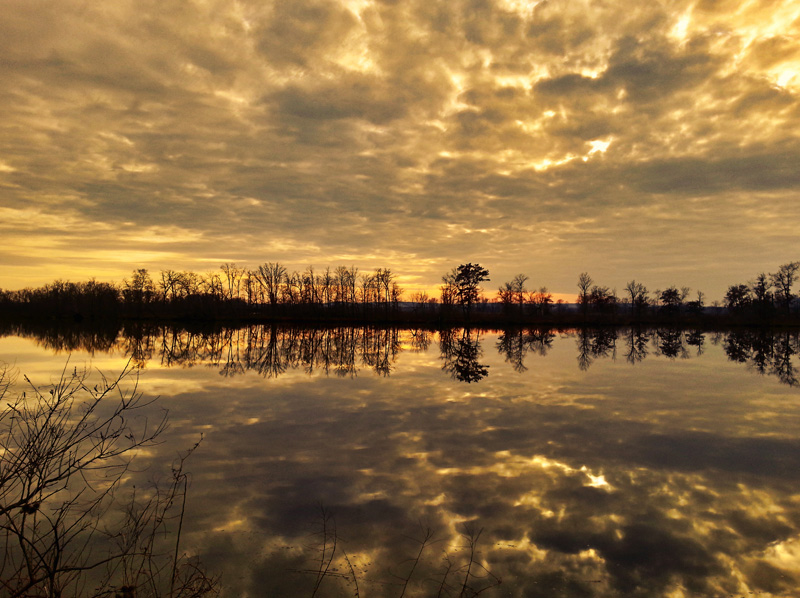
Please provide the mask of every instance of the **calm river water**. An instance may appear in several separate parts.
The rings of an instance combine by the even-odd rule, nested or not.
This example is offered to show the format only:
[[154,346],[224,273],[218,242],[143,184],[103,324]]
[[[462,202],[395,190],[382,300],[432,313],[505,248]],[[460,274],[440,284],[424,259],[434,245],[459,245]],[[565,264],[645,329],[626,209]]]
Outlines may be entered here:
[[41,386],[53,381],[64,367],[88,366],[113,376],[131,359],[140,366],[139,391],[160,398],[152,409],[169,409],[170,427],[159,446],[138,456],[139,477],[153,476],[183,450],[204,438],[186,466],[191,473],[183,545],[220,576],[225,596],[453,596],[598,597],[795,596],[800,583],[800,389],[795,376],[800,367],[798,332],[705,333],[667,330],[469,332],[458,330],[445,333],[360,329],[311,330],[256,327],[194,334],[161,329],[128,337],[78,334],[0,337],[0,358]]

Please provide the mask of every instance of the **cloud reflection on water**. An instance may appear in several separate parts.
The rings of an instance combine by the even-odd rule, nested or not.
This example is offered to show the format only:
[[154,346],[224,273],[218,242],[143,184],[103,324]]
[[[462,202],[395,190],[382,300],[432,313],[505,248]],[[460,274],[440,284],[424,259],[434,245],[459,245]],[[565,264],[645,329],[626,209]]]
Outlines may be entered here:
[[[378,336],[356,347],[379,347],[378,355],[391,356],[390,376],[386,377],[372,358],[355,360],[358,375],[334,376],[304,346],[349,346],[305,331],[276,339],[297,348],[277,379],[247,367],[228,377],[228,354],[245,364],[253,344],[198,353],[194,359],[149,361],[142,379],[142,389],[160,388],[162,406],[171,410],[172,431],[158,458],[167,459],[202,432],[207,436],[190,468],[194,473],[188,516],[189,539],[206,561],[224,571],[223,584],[230,595],[310,596],[314,585],[322,506],[334,516],[338,539],[356,572],[361,596],[398,596],[426,526],[432,528],[435,540],[423,554],[407,594],[434,596],[449,557],[454,583],[465,562],[464,526],[482,530],[476,559],[504,582],[482,596],[718,596],[760,591],[762,596],[789,596],[800,580],[800,506],[796,491],[800,466],[798,390],[773,376],[761,377],[729,358],[731,343],[753,356],[740,337],[706,335],[702,355],[680,335],[685,351],[675,351],[674,333],[650,333],[645,359],[627,359],[629,331],[616,336],[559,332],[544,344],[531,333],[515,334],[515,347],[527,346],[523,370],[493,348],[513,342],[505,335],[483,333],[481,361],[491,373],[477,384],[463,384],[444,372],[436,343],[415,352],[409,332]],[[353,595],[344,578],[331,576],[319,588],[323,596]],[[783,335],[772,346],[796,345],[796,335]],[[40,355],[38,359],[58,364],[63,358]],[[206,346],[185,336],[180,345]],[[333,563],[346,578],[346,562]]]

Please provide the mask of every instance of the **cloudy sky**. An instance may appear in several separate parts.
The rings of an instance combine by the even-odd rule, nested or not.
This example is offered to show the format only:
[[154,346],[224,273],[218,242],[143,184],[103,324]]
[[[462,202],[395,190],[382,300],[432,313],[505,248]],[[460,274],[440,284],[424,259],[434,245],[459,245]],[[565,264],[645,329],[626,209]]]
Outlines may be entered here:
[[211,270],[228,261],[251,267],[276,259],[294,268],[346,265],[393,268],[409,290],[436,285],[442,274],[458,263],[477,262],[491,270],[491,290],[520,271],[556,293],[574,293],[578,273],[588,271],[597,282],[620,289],[633,277],[654,289],[672,284],[699,288],[718,300],[727,286],[800,258],[800,138],[800,4],[792,0],[547,1],[507,0],[240,0],[117,0],[5,0],[0,31],[0,288],[18,288],[59,278],[120,280],[134,268]]

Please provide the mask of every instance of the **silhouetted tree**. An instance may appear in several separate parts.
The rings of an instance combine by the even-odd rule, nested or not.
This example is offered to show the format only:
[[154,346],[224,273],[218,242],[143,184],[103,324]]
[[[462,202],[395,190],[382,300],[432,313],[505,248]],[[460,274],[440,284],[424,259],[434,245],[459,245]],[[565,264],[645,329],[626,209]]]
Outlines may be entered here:
[[333,294],[335,302],[339,304],[346,303],[356,303],[356,298],[355,287],[357,283],[356,275],[349,270],[346,266],[339,266],[335,269],[333,287],[334,287]]
[[250,270],[247,270],[244,276],[244,280],[245,296],[247,304],[251,306],[259,302],[260,290],[260,286],[258,282],[254,271]]
[[303,282],[303,303],[316,304],[319,302],[318,293],[317,277],[313,265],[309,265],[301,275]]
[[520,273],[515,276],[511,283],[511,287],[513,291],[515,300],[519,307],[520,314],[523,314],[523,309],[525,297],[527,290],[525,284],[529,277]]
[[642,310],[648,305],[648,291],[645,285],[635,280],[631,280],[627,284],[625,288],[630,298],[631,312],[634,314],[641,314]]
[[478,303],[480,296],[480,284],[485,281],[489,281],[489,271],[478,264],[467,263],[459,266],[456,269],[454,280],[457,301],[463,308],[469,318],[473,304]]
[[698,290],[696,294],[696,299],[693,300],[686,303],[686,306],[689,313],[698,314],[702,314],[704,310],[705,306],[705,295],[702,291]]
[[342,279],[343,283],[343,287],[347,301],[354,306],[357,302],[358,272],[358,268],[351,264],[350,268],[346,268]]
[[660,293],[661,310],[665,313],[673,315],[679,313],[684,300],[687,295],[689,290],[687,287],[680,290],[674,286],[670,286],[665,290]]
[[293,271],[285,275],[283,284],[281,288],[282,292],[282,301],[287,304],[296,306],[301,304],[303,295],[303,280],[301,275],[298,271]]
[[425,291],[419,291],[411,294],[410,300],[413,305],[411,310],[416,314],[421,314],[425,312],[429,304],[429,297]]
[[590,291],[593,280],[586,271],[579,275],[579,277],[577,285],[579,289],[579,293],[577,299],[578,304],[580,305],[584,316],[588,313],[590,292]]
[[729,311],[741,313],[750,306],[752,302],[750,286],[743,284],[729,286],[725,296],[725,304]]
[[553,303],[553,299],[552,295],[545,286],[541,286],[538,291],[531,292],[529,298],[530,303],[535,307],[536,312],[539,316],[543,316],[549,313],[550,307]]
[[767,316],[773,309],[773,296],[770,290],[772,285],[768,276],[764,273],[760,273],[751,285],[751,289],[754,297],[753,302],[757,314],[762,318]]
[[258,282],[263,288],[269,302],[273,307],[277,304],[281,294],[281,289],[287,272],[285,266],[277,262],[267,262],[258,267],[256,275]]
[[169,270],[161,271],[158,287],[163,301],[168,303],[173,302],[177,299],[176,287],[178,286],[179,275],[177,271]]
[[126,279],[123,280],[123,296],[126,302],[133,303],[141,303],[145,304],[150,303],[154,299],[156,290],[150,275],[146,269],[139,269],[134,271],[130,281]]
[[328,306],[331,302],[333,283],[334,285],[334,277],[329,266],[319,275],[320,296],[320,300],[324,305]]
[[361,303],[365,306],[376,301],[377,285],[373,274],[363,273],[359,276],[360,286]]
[[441,303],[443,307],[448,308],[456,303],[457,299],[457,286],[456,281],[457,269],[455,266],[453,269],[442,276],[442,285],[440,288],[440,293]]
[[378,288],[377,302],[381,302],[388,303],[391,299],[390,289],[393,281],[396,277],[394,273],[393,274],[389,268],[377,268],[373,276]]
[[779,267],[778,272],[770,274],[771,281],[776,291],[775,294],[776,299],[785,309],[787,314],[789,313],[792,301],[795,298],[792,292],[792,288],[797,279],[797,274],[800,267],[800,261],[785,264]]
[[515,301],[514,293],[511,282],[505,282],[498,290],[498,299],[502,304],[504,312],[508,313],[511,311],[511,307]]
[[240,297],[242,279],[247,269],[238,266],[232,263],[225,263],[219,268],[223,271],[225,285],[224,290],[225,294],[225,298],[231,301]]
[[225,293],[222,278],[218,272],[209,272],[203,279],[202,286],[204,294],[214,303],[220,302],[224,299]]
[[520,315],[524,314],[524,306],[527,291],[525,284],[528,278],[525,274],[517,274],[512,280],[504,283],[498,290],[498,299],[503,305],[505,311],[509,311],[512,304],[517,304]]
[[602,313],[613,312],[616,308],[617,302],[617,298],[614,292],[607,287],[594,285],[589,292],[588,302],[597,312]]
[[141,315],[145,307],[152,303],[156,294],[156,288],[147,270],[145,269],[138,269],[133,272],[130,280],[124,279],[122,285],[123,291],[122,291],[124,302],[131,307],[137,315]]

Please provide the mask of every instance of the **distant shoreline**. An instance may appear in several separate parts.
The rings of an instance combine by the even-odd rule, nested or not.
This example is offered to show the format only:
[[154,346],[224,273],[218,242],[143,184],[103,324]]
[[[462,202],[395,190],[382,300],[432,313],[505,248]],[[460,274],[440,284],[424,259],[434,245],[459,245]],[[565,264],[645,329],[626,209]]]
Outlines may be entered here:
[[673,286],[650,293],[642,283],[631,280],[620,297],[615,290],[599,285],[584,271],[579,277],[576,303],[555,302],[546,287],[528,291],[526,286],[527,276],[520,274],[502,285],[494,296],[487,296],[480,284],[488,282],[489,271],[477,264],[462,264],[443,275],[440,298],[417,292],[405,301],[397,281],[398,275],[385,267],[361,274],[356,267],[290,272],[280,263],[267,262],[254,271],[231,264],[223,264],[219,273],[201,274],[163,270],[155,281],[146,269],[139,269],[119,285],[92,280],[78,283],[58,280],[42,287],[0,292],[0,320],[48,322],[163,322],[217,324],[269,323],[311,325],[375,325],[418,326],[430,328],[536,326],[683,326],[706,327],[749,326],[767,327],[800,325],[800,301],[793,289],[800,274],[800,261],[783,264],[775,274],[759,274],[755,282],[730,286],[723,304],[705,305],[705,294],[699,291],[695,299],[689,299],[690,288]]

